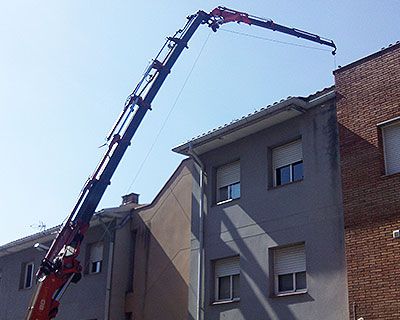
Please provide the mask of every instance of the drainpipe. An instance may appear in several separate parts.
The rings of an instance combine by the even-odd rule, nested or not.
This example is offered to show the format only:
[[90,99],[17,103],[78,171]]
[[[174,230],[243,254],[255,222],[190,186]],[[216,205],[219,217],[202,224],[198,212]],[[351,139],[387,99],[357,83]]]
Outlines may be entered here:
[[113,265],[114,245],[114,240],[112,239],[109,244],[108,266],[107,273],[106,294],[105,315],[105,319],[110,319],[110,313],[111,297],[111,293],[112,273]]
[[[107,265],[106,288],[105,308],[104,311],[104,319],[110,319],[111,300],[112,280],[113,269],[114,259],[114,251],[116,232],[120,229],[124,227],[132,218],[133,214],[133,209],[129,214],[124,217],[121,222],[112,228],[112,233],[103,220],[99,216],[99,220],[107,233],[110,240],[109,245],[108,260]],[[102,216],[112,218],[111,216],[104,215]]]
[[200,320],[204,318],[203,309],[203,299],[204,275],[204,220],[203,209],[204,187],[203,178],[205,174],[204,169],[204,165],[197,154],[196,154],[193,149],[191,144],[189,147],[189,153],[194,161],[200,168],[199,179],[200,194],[199,205],[199,240],[198,263],[197,291],[196,312],[196,320]]
[[114,229],[111,233],[108,227],[101,218],[102,217],[99,217],[99,221],[101,222],[107,233],[110,240],[109,244],[108,257],[107,266],[106,287],[105,307],[104,310],[104,319],[110,319],[110,314],[111,296],[112,274],[113,265],[114,247],[115,230]]

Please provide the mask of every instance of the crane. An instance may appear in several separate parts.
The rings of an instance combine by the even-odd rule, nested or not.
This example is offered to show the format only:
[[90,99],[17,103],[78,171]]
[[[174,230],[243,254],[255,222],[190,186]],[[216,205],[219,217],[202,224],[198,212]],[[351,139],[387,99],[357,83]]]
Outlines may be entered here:
[[48,320],[56,317],[60,303],[61,298],[71,283],[77,283],[81,277],[82,268],[78,258],[82,241],[89,227],[90,221],[116,169],[146,113],[150,110],[152,102],[156,96],[175,63],[200,25],[206,25],[214,31],[218,30],[221,25],[230,22],[234,22],[257,26],[286,34],[331,47],[334,55],[336,51],[336,47],[333,41],[305,31],[280,25],[271,20],[252,16],[248,14],[223,7],[217,7],[210,12],[200,11],[188,17],[185,25],[172,36],[168,37],[161,49],[146,69],[142,77],[126,101],[122,111],[107,136],[107,148],[99,163],[90,177],[85,183],[72,210],[63,224],[42,261],[36,276],[37,286],[28,309],[26,320]]

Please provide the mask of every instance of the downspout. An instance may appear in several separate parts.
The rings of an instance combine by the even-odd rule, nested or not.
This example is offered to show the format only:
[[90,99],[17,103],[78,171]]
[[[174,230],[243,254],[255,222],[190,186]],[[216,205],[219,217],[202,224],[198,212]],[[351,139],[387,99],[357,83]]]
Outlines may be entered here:
[[112,273],[113,266],[114,246],[114,237],[112,237],[109,244],[108,267],[107,270],[106,295],[105,312],[105,319],[110,319],[110,315],[111,295]]
[[106,296],[104,310],[104,319],[110,319],[111,300],[112,278],[114,263],[114,255],[115,237],[115,233],[120,229],[124,227],[132,218],[132,212],[131,212],[125,216],[119,224],[112,228],[112,233],[110,230],[101,218],[99,216],[99,220],[103,226],[107,233],[110,240],[110,243],[108,251],[107,273],[106,288]]
[[203,299],[204,275],[204,218],[203,209],[204,187],[203,178],[205,174],[204,169],[204,165],[197,154],[193,151],[192,145],[190,145],[188,153],[190,154],[194,161],[200,168],[199,179],[200,194],[199,205],[199,240],[198,263],[197,290],[196,313],[196,320],[202,320],[204,317],[203,308]]
[[105,302],[104,315],[104,319],[110,319],[110,314],[111,296],[112,274],[113,264],[114,248],[115,228],[111,233],[108,227],[100,217],[99,220],[102,224],[108,234],[108,236],[110,240],[109,244],[108,257],[107,265],[106,286]]
[[[131,220],[133,215],[132,211],[127,215],[125,216],[119,224],[112,228],[112,233],[110,230],[101,218],[100,216],[99,219],[106,231],[108,235],[110,240],[109,247],[107,268],[106,289],[105,307],[104,312],[104,319],[110,319],[111,300],[112,280],[113,269],[114,259],[114,253],[115,241],[116,231],[122,228]],[[108,217],[105,214],[104,217]]]

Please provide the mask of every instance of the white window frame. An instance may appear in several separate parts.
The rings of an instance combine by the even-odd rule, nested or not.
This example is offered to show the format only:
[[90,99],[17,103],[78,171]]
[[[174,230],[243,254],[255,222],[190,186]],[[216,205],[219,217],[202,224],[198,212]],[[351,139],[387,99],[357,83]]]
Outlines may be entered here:
[[[390,171],[393,169],[389,168],[388,157],[389,159],[388,153],[386,139],[387,132],[386,130],[391,127],[398,127],[400,131],[400,117],[396,118],[388,121],[379,125],[381,130],[382,136],[383,154],[384,158],[385,172],[386,175],[390,175],[395,174],[400,172],[400,170],[396,168],[396,171]],[[400,169],[400,164],[398,166]]]
[[[239,289],[239,297],[234,297],[233,294],[233,277],[235,276],[239,276],[239,284],[240,282],[240,260],[239,256],[234,256],[236,257],[225,258],[216,260],[214,263],[214,271],[215,291],[214,302],[216,303],[231,302],[239,301],[240,299],[240,286]],[[229,260],[231,260],[237,263],[237,270],[231,273],[221,274],[223,275],[218,275],[216,271],[217,265],[218,263],[222,263]],[[229,298],[221,299],[219,297],[219,278],[229,277],[230,285],[230,296]]]
[[[24,275],[22,287],[24,289],[28,289],[32,288],[33,284],[34,272],[34,262],[29,262],[25,264],[24,265]],[[31,266],[30,275],[30,282],[27,286],[27,282],[29,273],[28,267]]]
[[[220,204],[234,200],[239,199],[241,195],[240,170],[240,161],[235,161],[219,167],[218,167],[216,171],[216,204]],[[237,171],[236,176],[230,179],[233,181],[227,182],[221,182],[221,171],[228,170],[233,167]],[[227,188],[227,198],[221,199],[221,191],[223,188]],[[232,193],[235,187],[239,187],[239,196],[233,198]],[[235,168],[236,165],[239,168]]]
[[[273,250],[274,285],[274,292],[276,296],[282,296],[294,294],[301,294],[307,292],[307,278],[306,261],[305,244],[303,243],[301,244],[296,244],[288,246],[275,248]],[[283,272],[276,271],[277,259],[277,252],[287,250],[293,249],[297,248],[303,252],[304,257],[301,257],[304,259],[303,265],[304,266],[298,266],[287,270]],[[292,285],[293,289],[291,290],[279,291],[279,276],[289,275],[287,274],[292,274]],[[306,280],[306,287],[301,289],[296,288],[296,274],[305,272]]]
[[[293,172],[295,163],[296,164],[301,163],[303,164],[303,178],[295,181],[300,181],[304,179],[304,165],[302,147],[302,139],[298,139],[296,140],[279,146],[272,149],[272,159],[273,181],[273,186],[275,187],[285,185],[294,182]],[[292,144],[295,148],[297,143],[298,144],[299,144],[300,149],[299,153],[301,153],[291,160],[285,161],[279,165],[276,165],[275,157],[274,153],[278,152],[280,148],[281,149],[290,147]],[[290,175],[289,179],[290,181],[289,182],[282,184],[282,183],[278,185],[277,182],[277,170],[285,167],[289,165]]]
[[[101,273],[103,267],[104,253],[104,243],[102,242],[96,242],[89,245],[89,274],[96,274]],[[101,259],[96,259],[95,261],[92,257],[92,251],[95,246],[101,246],[102,253],[101,254]],[[94,269],[93,271],[93,267],[95,267]]]

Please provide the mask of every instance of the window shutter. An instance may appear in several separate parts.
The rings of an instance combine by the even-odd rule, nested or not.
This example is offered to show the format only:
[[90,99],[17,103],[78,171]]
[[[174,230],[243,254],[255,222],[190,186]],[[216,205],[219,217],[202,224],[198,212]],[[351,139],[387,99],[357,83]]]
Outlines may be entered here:
[[301,139],[293,142],[273,149],[272,152],[272,158],[273,170],[302,160],[302,148]]
[[215,276],[218,277],[226,276],[231,275],[240,274],[240,268],[239,261],[240,261],[238,256],[230,258],[229,258],[216,261],[215,266]]
[[240,182],[240,163],[238,160],[237,162],[222,166],[217,169],[217,188],[219,188],[230,185]]
[[103,259],[103,244],[101,243],[94,243],[96,244],[92,244],[90,248],[90,261],[93,262],[102,261]]
[[281,274],[285,274],[305,271],[306,269],[305,249],[304,245],[297,245],[295,246],[287,247],[275,250],[274,259],[274,270],[276,275]]
[[386,174],[391,174],[395,173],[400,172],[400,123],[396,122],[395,124],[388,125],[383,128],[384,152],[385,160]]

